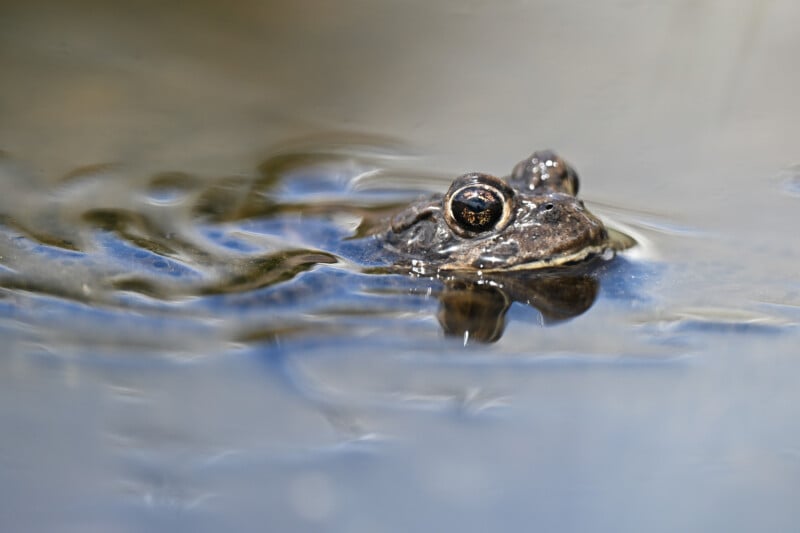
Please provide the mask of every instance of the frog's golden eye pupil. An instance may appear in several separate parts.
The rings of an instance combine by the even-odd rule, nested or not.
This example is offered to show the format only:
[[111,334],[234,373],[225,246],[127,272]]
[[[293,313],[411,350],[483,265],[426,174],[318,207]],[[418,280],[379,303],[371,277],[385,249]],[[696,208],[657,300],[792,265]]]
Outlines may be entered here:
[[503,216],[503,197],[499,192],[493,189],[484,187],[466,187],[455,194],[451,200],[450,207],[454,220],[465,230],[477,233],[488,231],[494,228]]
[[513,218],[516,201],[515,192],[504,180],[487,174],[477,173],[469,173],[455,179],[443,200],[444,219],[450,230],[460,237],[468,238],[478,236],[485,236],[491,232],[499,232],[506,228]]

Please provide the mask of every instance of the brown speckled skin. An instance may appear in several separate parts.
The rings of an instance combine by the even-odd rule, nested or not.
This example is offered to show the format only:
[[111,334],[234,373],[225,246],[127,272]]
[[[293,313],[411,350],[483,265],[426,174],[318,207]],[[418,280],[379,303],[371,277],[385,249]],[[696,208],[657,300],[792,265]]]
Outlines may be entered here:
[[490,271],[543,268],[581,261],[611,248],[607,232],[602,222],[588,211],[575,196],[578,188],[578,176],[568,164],[548,150],[536,153],[516,165],[512,174],[506,181],[513,190],[512,220],[500,231],[490,231],[473,236],[459,236],[448,224],[444,215],[444,196],[439,194],[427,199],[415,202],[391,220],[390,228],[379,236],[387,249],[398,255],[401,264],[422,272],[445,270],[483,270]]

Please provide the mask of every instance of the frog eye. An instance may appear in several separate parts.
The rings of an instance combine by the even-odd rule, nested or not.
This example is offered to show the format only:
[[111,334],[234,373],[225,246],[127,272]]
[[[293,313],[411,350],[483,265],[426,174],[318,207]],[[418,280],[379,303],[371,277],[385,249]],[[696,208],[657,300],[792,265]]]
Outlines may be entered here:
[[534,191],[536,190],[560,192],[576,196],[579,189],[579,178],[577,172],[559,156],[549,149],[535,152],[528,158],[518,163],[511,172],[510,181],[518,186]]
[[502,180],[493,176],[477,173],[462,175],[453,182],[444,199],[444,209],[445,219],[449,227],[459,235],[468,237],[491,231],[499,231],[506,227],[511,220],[514,201],[514,191]]

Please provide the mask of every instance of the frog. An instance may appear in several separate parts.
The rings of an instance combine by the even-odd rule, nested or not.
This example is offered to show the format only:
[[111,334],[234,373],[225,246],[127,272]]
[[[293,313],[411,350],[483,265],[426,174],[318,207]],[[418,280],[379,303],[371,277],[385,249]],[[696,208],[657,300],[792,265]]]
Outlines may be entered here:
[[603,221],[589,211],[582,200],[577,197],[580,180],[575,169],[552,150],[538,150],[515,165],[510,175],[503,178],[481,172],[470,172],[457,177],[444,194],[439,193],[413,202],[390,219],[385,230],[377,236],[385,250],[394,255],[396,264],[420,273],[433,272],[476,272],[484,273],[549,269],[585,262],[597,257],[611,258],[617,252],[635,244],[632,239],[606,227]]

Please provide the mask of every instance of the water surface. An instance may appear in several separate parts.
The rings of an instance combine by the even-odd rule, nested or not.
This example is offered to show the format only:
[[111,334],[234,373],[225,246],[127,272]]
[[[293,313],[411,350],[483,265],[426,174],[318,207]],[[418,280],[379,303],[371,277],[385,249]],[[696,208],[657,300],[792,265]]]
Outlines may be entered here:
[[[96,3],[13,3],[0,7],[0,336],[0,529],[12,531],[488,531],[787,531],[796,523],[800,470],[797,387],[800,296],[798,222],[798,42],[793,2],[647,2],[345,3],[332,10],[326,3],[148,6]],[[500,280],[517,298],[466,283],[398,272],[365,230],[422,193],[444,191],[454,176],[474,169],[503,175],[534,149],[550,147],[562,154],[581,174],[581,194],[592,211],[638,240],[637,247],[571,280],[572,294],[544,284]]]

